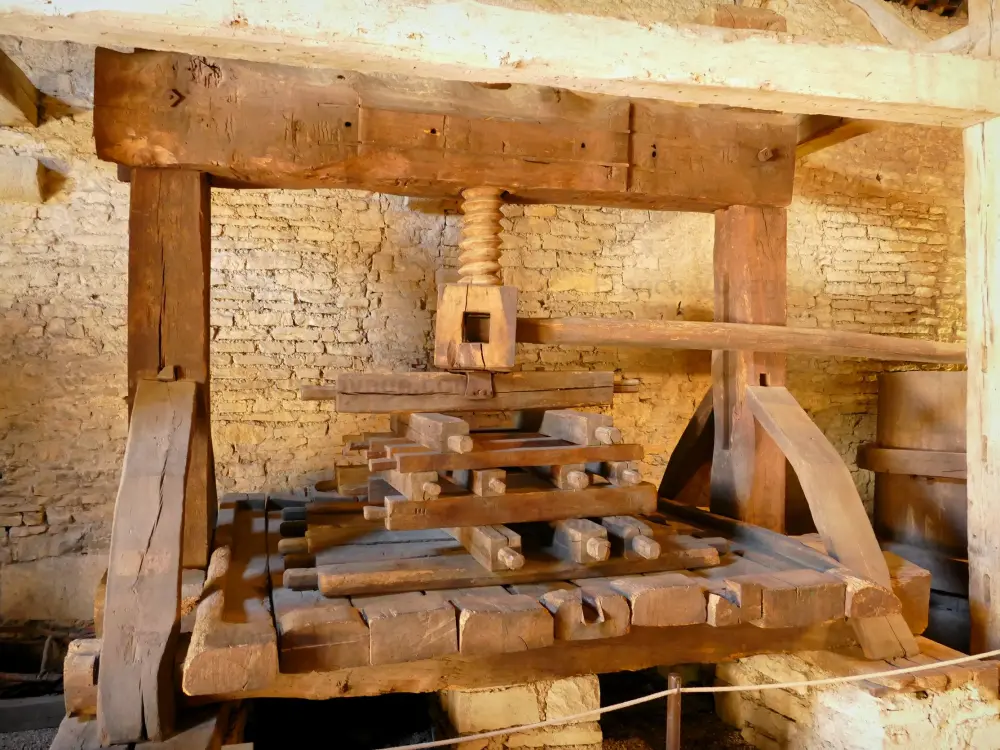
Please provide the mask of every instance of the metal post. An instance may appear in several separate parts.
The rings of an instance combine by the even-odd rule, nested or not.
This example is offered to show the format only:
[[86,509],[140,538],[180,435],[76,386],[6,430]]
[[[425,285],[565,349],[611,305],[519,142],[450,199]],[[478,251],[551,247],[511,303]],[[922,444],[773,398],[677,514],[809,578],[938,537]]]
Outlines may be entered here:
[[[681,744],[680,740],[681,732],[681,694],[678,692],[667,696],[666,713],[666,750],[680,750]],[[668,689],[680,689],[681,685],[680,675],[676,673],[669,673],[667,683]]]

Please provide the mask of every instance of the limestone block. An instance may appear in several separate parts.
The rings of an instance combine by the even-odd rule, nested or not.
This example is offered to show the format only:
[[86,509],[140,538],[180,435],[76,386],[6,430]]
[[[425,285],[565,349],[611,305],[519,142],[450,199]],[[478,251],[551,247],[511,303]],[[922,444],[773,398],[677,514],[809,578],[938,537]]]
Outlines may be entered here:
[[93,616],[93,593],[107,566],[107,555],[69,555],[6,565],[0,568],[0,619],[70,621],[91,620]]
[[[595,674],[562,679],[482,689],[444,691],[439,694],[441,703],[454,731],[460,734],[469,734],[569,716],[600,708],[599,682]],[[564,742],[560,744],[589,744],[590,740],[578,742]]]
[[31,203],[42,203],[44,199],[45,168],[35,159],[27,156],[9,155],[0,155],[0,203],[10,202]]
[[559,750],[601,750],[603,739],[602,729],[597,721],[542,728],[525,732],[457,743],[454,747],[460,750],[503,750],[519,748],[528,748],[542,750],[549,748],[559,748]]

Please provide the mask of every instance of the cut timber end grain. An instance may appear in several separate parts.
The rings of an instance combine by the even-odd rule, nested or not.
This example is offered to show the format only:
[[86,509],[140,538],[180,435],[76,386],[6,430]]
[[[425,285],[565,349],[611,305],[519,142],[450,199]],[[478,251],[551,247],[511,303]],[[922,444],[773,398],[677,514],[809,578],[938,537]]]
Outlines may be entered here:
[[567,409],[549,410],[545,412],[539,433],[580,445],[596,445],[607,444],[598,438],[596,431],[601,428],[612,429],[612,418],[607,415]]
[[740,624],[741,620],[740,608],[719,593],[710,591],[707,595],[707,615],[706,620],[708,624],[714,627],[725,627]]
[[623,597],[600,597],[596,607],[590,602],[585,603],[583,589],[558,589],[542,594],[538,601],[553,615],[555,626],[555,637],[560,640],[586,640],[616,637],[627,634],[629,630],[629,615],[628,606]]
[[456,613],[452,605],[440,595],[433,593],[412,592],[400,594],[352,598],[352,604],[360,609],[370,631],[370,664],[375,665],[437,658],[458,652],[458,641]]
[[595,437],[599,443],[608,445],[615,444],[623,443],[623,437],[621,432],[618,428],[611,426],[600,426],[595,429],[594,433]]
[[707,605],[705,592],[696,579],[677,573],[663,573],[610,579],[610,587],[628,599],[632,612],[632,625],[637,626],[666,627],[699,624],[707,621]]
[[605,561],[610,555],[610,544],[607,538],[607,529],[587,519],[568,519],[551,523],[555,531],[552,544],[552,550],[559,557],[581,563]]
[[63,686],[66,711],[68,716],[93,715],[97,704],[97,681],[101,643],[100,639],[81,639],[70,642],[63,664]]
[[901,604],[899,599],[889,590],[866,579],[859,578],[846,569],[834,569],[827,572],[841,580],[845,585],[846,589],[845,600],[845,616],[866,618],[873,617],[878,617],[901,612]]
[[471,437],[467,435],[455,435],[447,438],[446,443],[447,450],[458,453],[468,453],[473,449],[474,445]]
[[328,599],[316,591],[294,591],[281,588],[274,591],[273,596],[275,620],[280,644],[280,666],[282,672],[330,671],[350,667],[368,665],[370,656],[370,632],[360,613],[345,598]]
[[458,610],[459,651],[462,655],[475,656],[528,650],[552,645],[554,639],[553,618],[533,597],[511,594],[501,589],[496,593],[479,594],[472,590],[450,596],[451,601]]

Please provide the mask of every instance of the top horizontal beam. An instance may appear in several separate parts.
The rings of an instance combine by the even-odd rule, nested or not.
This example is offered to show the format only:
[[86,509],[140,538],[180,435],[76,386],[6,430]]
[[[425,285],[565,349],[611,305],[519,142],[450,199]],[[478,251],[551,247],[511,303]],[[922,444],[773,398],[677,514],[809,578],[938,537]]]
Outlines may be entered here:
[[205,0],[180,6],[170,0],[146,0],[140,12],[123,12],[118,0],[0,0],[0,27],[9,34],[104,45],[140,47],[271,62],[487,83],[524,83],[623,96],[888,121],[964,127],[1000,115],[1000,61],[866,45],[835,45],[800,41],[788,34],[699,27],[673,27],[608,18],[512,9],[465,0],[431,0],[416,5],[402,0],[320,0],[308,4],[308,13],[290,13],[290,6],[261,0]]

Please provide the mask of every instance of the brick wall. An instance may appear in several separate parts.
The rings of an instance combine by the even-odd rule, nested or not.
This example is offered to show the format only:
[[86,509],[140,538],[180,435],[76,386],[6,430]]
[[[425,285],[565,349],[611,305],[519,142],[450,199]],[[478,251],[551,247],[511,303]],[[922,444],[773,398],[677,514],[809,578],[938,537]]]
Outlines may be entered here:
[[[438,269],[457,266],[458,219],[411,212],[402,198],[341,191],[218,191],[213,191],[213,430],[220,490],[285,488],[325,477],[339,460],[343,435],[384,426],[386,418],[335,414],[330,403],[298,401],[299,384],[334,381],[338,372],[402,370],[427,367]],[[128,189],[93,153],[90,113],[71,109],[87,102],[87,69],[78,54],[69,72],[56,54],[52,74],[66,96],[49,104],[50,119],[37,130],[0,129],[0,153],[32,154],[66,177],[60,191],[43,205],[0,204],[0,534],[0,565],[105,550],[125,435],[125,308]],[[958,133],[931,128],[889,128],[813,156],[799,165],[795,200],[789,210],[789,318],[794,324],[955,340],[963,335],[962,167]],[[520,314],[710,320],[712,315],[711,270],[712,218],[704,215],[554,206],[506,207],[504,279],[520,288]],[[613,414],[627,436],[646,445],[645,475],[654,482],[708,382],[709,353],[551,347],[519,346],[519,363],[526,368],[608,368],[642,380],[641,392],[616,396]],[[875,377],[884,365],[865,361],[790,357],[790,387],[851,464],[856,446],[874,436]],[[856,472],[857,483],[869,498],[872,475]]]

